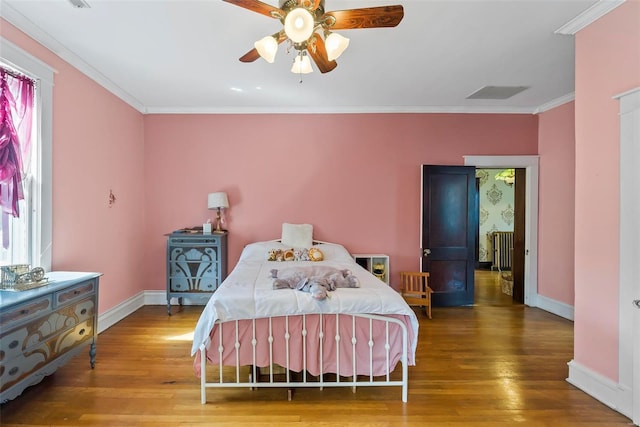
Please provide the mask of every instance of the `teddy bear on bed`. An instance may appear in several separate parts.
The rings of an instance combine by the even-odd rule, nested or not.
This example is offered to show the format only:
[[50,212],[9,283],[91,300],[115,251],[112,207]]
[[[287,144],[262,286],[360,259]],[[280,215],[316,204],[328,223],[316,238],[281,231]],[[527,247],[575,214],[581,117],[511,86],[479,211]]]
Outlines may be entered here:
[[320,301],[329,297],[329,292],[339,288],[354,288],[359,287],[359,280],[350,270],[346,269],[340,270],[330,267],[326,267],[322,269],[314,268],[297,268],[284,270],[280,275],[277,269],[271,269],[271,276],[274,280],[273,285],[273,289],[294,289],[310,293],[312,298]]

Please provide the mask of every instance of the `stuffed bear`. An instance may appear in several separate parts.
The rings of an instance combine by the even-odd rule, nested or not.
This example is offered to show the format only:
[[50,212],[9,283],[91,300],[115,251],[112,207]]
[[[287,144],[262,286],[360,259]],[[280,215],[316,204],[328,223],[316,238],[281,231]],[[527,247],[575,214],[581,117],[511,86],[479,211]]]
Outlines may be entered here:
[[267,260],[270,261],[283,261],[284,259],[284,251],[280,249],[271,249],[268,251]]

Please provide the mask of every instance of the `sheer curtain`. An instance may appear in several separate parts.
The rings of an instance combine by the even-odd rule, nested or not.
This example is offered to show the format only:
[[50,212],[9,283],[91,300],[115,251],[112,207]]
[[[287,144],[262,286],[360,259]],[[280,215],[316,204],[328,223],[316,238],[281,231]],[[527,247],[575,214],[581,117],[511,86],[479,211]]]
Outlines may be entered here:
[[23,178],[28,171],[24,169],[29,163],[33,111],[34,83],[31,79],[0,66],[0,208],[1,214],[0,229],[4,248],[8,248],[10,237],[8,231],[10,216],[20,217],[18,202],[24,198],[23,189]]

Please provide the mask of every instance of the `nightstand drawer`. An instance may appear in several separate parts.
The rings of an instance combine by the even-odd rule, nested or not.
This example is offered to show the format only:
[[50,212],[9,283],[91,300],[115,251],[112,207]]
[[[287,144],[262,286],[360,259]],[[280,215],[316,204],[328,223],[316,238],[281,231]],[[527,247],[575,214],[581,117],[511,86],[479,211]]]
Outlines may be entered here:
[[20,305],[15,306],[0,314],[0,324],[3,330],[23,322],[36,316],[46,313],[52,309],[51,295],[48,295]]
[[54,293],[54,299],[57,306],[82,298],[86,296],[94,293],[96,288],[96,281],[93,279],[75,286],[65,290]]
[[220,245],[221,237],[216,235],[198,236],[199,235],[193,236],[194,235],[187,237],[170,237],[168,242],[170,246],[203,246]]

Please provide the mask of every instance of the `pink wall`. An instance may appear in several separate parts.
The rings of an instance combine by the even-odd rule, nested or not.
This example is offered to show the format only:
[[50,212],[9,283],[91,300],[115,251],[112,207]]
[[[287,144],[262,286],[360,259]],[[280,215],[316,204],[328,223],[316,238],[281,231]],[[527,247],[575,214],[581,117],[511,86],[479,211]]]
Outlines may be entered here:
[[[94,271],[102,272],[99,311],[103,312],[145,289],[144,272],[142,267],[144,250],[144,189],[143,185],[144,157],[144,132],[142,115],[54,54],[2,19],[0,29],[2,36],[55,69],[53,96],[53,233],[52,268],[58,270]],[[107,203],[110,189],[118,200],[110,209]]]
[[343,243],[350,252],[377,252],[390,254],[392,283],[401,269],[418,269],[420,242],[420,164],[463,164],[462,155],[537,154],[537,117],[532,115],[396,114],[366,114],[330,115],[145,115],[145,168],[147,243],[149,289],[163,289],[165,282],[165,233],[186,226],[198,225],[215,214],[206,208],[207,193],[214,191],[228,191],[231,208],[229,212],[229,269],[235,264],[243,246],[251,241],[279,238],[282,222],[308,222],[314,225],[316,239]]
[[573,307],[574,301],[574,206],[575,188],[574,184],[575,168],[575,132],[574,128],[575,106],[573,101],[539,115],[539,132],[538,151],[540,156],[539,173],[539,234],[538,249],[539,253],[538,276],[538,294]]
[[575,102],[576,130],[575,267],[575,361],[615,381],[618,377],[618,353],[619,213],[619,132],[618,102],[611,97],[640,85],[640,0],[630,0],[576,34],[576,98]]

